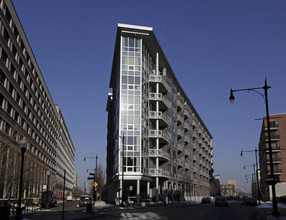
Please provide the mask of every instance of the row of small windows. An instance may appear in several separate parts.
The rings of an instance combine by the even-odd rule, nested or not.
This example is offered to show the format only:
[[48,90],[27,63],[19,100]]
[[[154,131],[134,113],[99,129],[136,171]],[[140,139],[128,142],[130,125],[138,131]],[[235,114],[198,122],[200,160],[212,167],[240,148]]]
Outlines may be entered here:
[[[20,140],[20,136],[14,128],[7,122],[0,117],[0,131],[1,129],[4,133],[12,138],[15,138],[16,142]],[[31,151],[35,156],[37,156],[43,161],[50,164],[51,166],[53,163],[53,162],[36,148],[29,143],[27,147],[27,149]],[[46,145],[43,145],[44,150],[53,158],[55,158],[56,155],[50,151]],[[28,133],[35,137],[35,133],[29,128],[28,131],[29,129]],[[37,143],[41,145],[42,142],[41,141],[40,142],[38,137],[34,138],[35,139]],[[14,136],[16,135],[17,137]]]
[[[20,95],[9,80],[6,77],[2,69],[0,69],[0,81],[4,88],[6,88],[12,97],[14,98],[17,103],[24,111],[33,123],[42,130],[42,126],[38,123],[38,121],[23,99],[22,99]],[[22,82],[20,77],[19,77],[17,82],[22,90],[26,96],[29,101],[30,99],[30,103],[34,108],[34,109],[38,114],[39,117],[44,124],[47,128],[49,132],[50,133],[54,135],[51,127],[47,122],[44,116],[38,107],[37,103],[35,102],[30,94],[27,90],[27,88]],[[48,111],[44,112],[47,113],[47,112]]]
[[[20,38],[19,32],[14,24],[10,13],[7,7],[4,2],[1,2],[1,7],[2,11],[6,18],[12,32],[17,40],[17,42],[31,70],[42,93],[44,98],[48,104],[47,104],[49,108],[52,112],[52,115],[55,119],[55,113],[49,100],[45,91],[43,91],[43,86],[39,79],[38,73],[36,71],[32,63],[29,55],[26,50],[23,42]],[[1,21],[0,23],[0,30],[3,37],[7,43],[12,53],[18,62],[17,62],[19,65],[24,75],[26,76],[29,83],[31,82],[31,87],[33,91],[36,95],[40,102],[42,101],[40,96],[35,86],[32,82],[31,78],[28,79],[28,72],[25,67],[24,63],[18,53],[16,48],[9,37],[8,31],[6,29],[2,23]],[[49,118],[51,122],[53,127],[54,127],[53,120]],[[12,70],[13,72],[13,68],[12,66]]]
[[[32,113],[25,103],[20,97],[20,96],[14,89],[14,88],[8,80],[5,80],[5,76],[0,68],[0,81],[4,88],[8,87],[8,91],[15,100],[17,103],[23,110],[32,122],[36,127],[43,135],[47,141],[48,140],[55,148],[55,144],[51,141],[51,139],[48,134],[43,128],[39,122],[36,118]],[[20,115],[17,111],[13,109],[12,104],[11,104],[7,101],[6,100],[2,94],[0,92],[0,107],[4,109],[18,124],[22,125],[23,129],[28,131],[29,134],[36,140],[38,139],[33,135],[34,131],[31,131],[31,129],[27,123],[18,115]],[[41,118],[45,125],[49,130],[50,133],[52,129],[48,126],[46,121],[43,116]],[[38,141],[42,143],[42,140]]]

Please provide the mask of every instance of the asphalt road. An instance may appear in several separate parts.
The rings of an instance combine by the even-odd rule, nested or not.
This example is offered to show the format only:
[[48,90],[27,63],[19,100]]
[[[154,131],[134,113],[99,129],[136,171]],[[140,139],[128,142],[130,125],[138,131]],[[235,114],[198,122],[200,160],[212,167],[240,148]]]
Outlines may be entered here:
[[[102,208],[100,209],[96,208],[94,214],[83,212],[82,208],[77,207],[78,202],[76,201],[65,203],[65,211],[64,215],[65,219],[118,219],[150,219],[154,220],[158,219],[167,220],[178,220],[182,219],[201,220],[258,220],[265,219],[259,214],[261,213],[258,208],[254,207],[244,206],[238,201],[229,201],[229,207],[215,207],[214,204],[203,204],[172,207],[168,206],[164,207],[156,207],[134,208],[127,207],[121,208],[117,206],[113,206],[106,208]],[[42,210],[30,215],[25,215],[25,218],[30,220],[37,219],[44,220],[49,219],[53,220],[62,219],[62,203],[58,203],[58,207],[47,210]]]
[[202,220],[252,220],[261,219],[257,210],[255,207],[243,206],[241,202],[235,201],[229,201],[229,207],[215,207],[214,204],[203,204],[195,205],[184,207],[169,207],[151,208],[144,210],[125,210],[121,212],[121,216],[117,219],[152,219],[175,220],[185,219]]

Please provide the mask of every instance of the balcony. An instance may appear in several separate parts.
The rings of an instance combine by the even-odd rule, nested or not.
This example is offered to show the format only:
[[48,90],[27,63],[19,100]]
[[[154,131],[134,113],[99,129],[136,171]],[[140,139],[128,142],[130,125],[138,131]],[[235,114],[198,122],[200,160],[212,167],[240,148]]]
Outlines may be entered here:
[[[279,141],[280,137],[280,135],[271,135],[271,141]],[[268,136],[265,136],[265,141],[268,142],[269,141]]]
[[185,109],[184,110],[184,117],[185,119],[190,118],[190,114],[189,110]]
[[183,178],[181,174],[175,174],[175,178],[178,180],[183,180]]
[[167,118],[165,114],[163,112],[159,111],[149,111],[149,119],[152,120],[157,120],[158,118],[159,122],[159,127],[167,127],[169,124],[167,120]]
[[166,161],[170,160],[170,158],[171,158],[169,153],[166,152],[161,149],[149,149],[149,157],[157,157],[163,161],[163,160]]
[[165,94],[168,93],[168,89],[166,88],[168,88],[166,80],[164,76],[160,75],[149,75],[148,78],[149,82],[152,83],[159,83],[159,91]]
[[[279,128],[279,126],[276,122],[275,124],[271,123],[270,124],[270,130],[278,130]],[[268,126],[266,125],[267,126],[263,129],[266,131],[268,130]]]
[[188,144],[192,143],[191,142],[191,139],[189,135],[187,135],[184,137],[184,141]]
[[183,152],[184,151],[184,147],[179,144],[177,144],[177,148],[178,152]]
[[[274,169],[274,175],[281,175],[282,174],[282,170],[278,169]],[[271,175],[271,170],[267,170],[267,175]]]
[[168,105],[166,99],[162,94],[163,93],[156,93],[150,92],[148,98],[150,102],[155,102],[153,104],[155,105],[156,100],[157,101],[159,101],[159,108],[160,110],[164,110],[168,109]]
[[178,128],[180,129],[177,129],[177,133],[178,139],[180,139],[184,136],[184,132],[182,128]]
[[191,155],[188,149],[184,149],[185,158],[186,157],[192,156]]
[[[281,148],[279,147],[272,147],[271,150],[272,148],[272,152],[277,152],[281,151]],[[269,148],[266,148],[266,152],[269,152]]]
[[177,106],[178,110],[182,110],[184,107],[184,106],[183,102],[179,99],[177,99]]
[[182,166],[181,167],[183,166],[183,161],[181,159],[177,159],[176,161],[178,166]]
[[154,176],[161,176],[162,174],[162,169],[150,168],[148,170],[149,175]]
[[161,130],[149,130],[149,134],[148,132],[149,138],[159,138],[159,142],[164,143],[168,143],[169,141],[168,137],[166,133],[167,132],[165,132]]
[[197,123],[193,120],[191,122],[192,127],[195,128],[197,127]]
[[177,121],[178,125],[182,124],[184,121],[183,116],[180,114],[178,114],[177,117]]
[[[280,163],[281,163],[281,158],[274,158],[272,159],[273,163],[277,163],[275,164]],[[268,159],[266,160],[267,164],[270,164],[270,159]]]
[[186,132],[190,131],[190,123],[186,122],[184,124],[184,131]]
[[191,139],[192,137],[194,141],[196,138],[196,133],[192,131],[193,132],[190,132]]
[[189,163],[185,163],[184,166],[185,170],[189,170],[190,168],[190,167]]

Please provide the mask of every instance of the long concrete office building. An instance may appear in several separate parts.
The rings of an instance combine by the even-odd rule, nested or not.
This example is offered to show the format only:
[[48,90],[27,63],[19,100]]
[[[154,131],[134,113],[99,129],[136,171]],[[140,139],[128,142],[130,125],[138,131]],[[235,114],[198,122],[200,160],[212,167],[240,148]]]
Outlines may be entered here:
[[108,95],[107,109],[108,113],[107,156],[107,179],[108,189],[107,195],[110,201],[125,202],[129,199],[138,202],[145,200],[162,201],[170,202],[174,200],[181,201],[200,200],[202,196],[207,196],[210,192],[210,186],[209,182],[213,172],[212,149],[212,136],[179,83],[164,53],[157,40],[152,27],[146,27],[122,24],[118,25],[110,83],[113,92]]
[[25,153],[24,174],[23,186],[24,192],[24,198],[31,198],[40,197],[42,191],[46,190],[49,184],[49,190],[60,193],[62,192],[64,181],[64,169],[66,172],[66,183],[65,185],[67,193],[71,193],[74,181],[74,168],[75,150],[59,106],[55,105],[49,91],[37,62],[11,0],[0,0],[0,53],[1,57],[0,64],[0,198],[7,198],[12,199],[18,196],[20,173],[20,166],[21,162],[19,142],[25,136],[28,141],[27,149]]

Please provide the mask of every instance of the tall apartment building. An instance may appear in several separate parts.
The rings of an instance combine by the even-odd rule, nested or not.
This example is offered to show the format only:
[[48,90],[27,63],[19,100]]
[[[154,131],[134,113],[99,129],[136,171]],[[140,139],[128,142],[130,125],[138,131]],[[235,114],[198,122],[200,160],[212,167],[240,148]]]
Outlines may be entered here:
[[[108,113],[107,158],[107,176],[109,199],[120,202],[123,194],[123,201],[128,196],[139,202],[143,199],[149,199],[167,201],[171,199],[182,200],[192,200],[199,199],[203,196],[209,195],[210,187],[209,181],[212,174],[212,136],[179,83],[159,44],[151,27],[118,24],[117,34],[110,83],[113,92],[108,95],[107,109]],[[123,174],[123,188],[122,185],[122,170]]]
[[24,175],[24,197],[35,197],[39,196],[49,182],[49,189],[58,192],[62,191],[63,184],[64,170],[66,170],[66,187],[67,191],[71,191],[73,187],[74,177],[74,166],[75,150],[63,117],[60,108],[55,105],[48,89],[24,31],[11,0],[0,0],[0,54],[1,58],[0,63],[0,198],[17,198],[18,194],[20,170],[20,153],[19,140],[25,136],[28,141],[27,149],[25,154]]
[[[275,176],[280,182],[276,184],[276,196],[278,197],[282,196],[286,194],[286,153],[285,149],[286,143],[286,114],[274,114],[270,116],[270,121],[271,143],[272,154],[274,173]],[[267,122],[266,117],[264,117],[260,136],[259,149],[260,176],[260,180],[261,188],[263,199],[272,199],[272,191],[271,186],[268,186],[264,179],[270,177],[270,168],[269,141],[267,131],[268,133]]]

